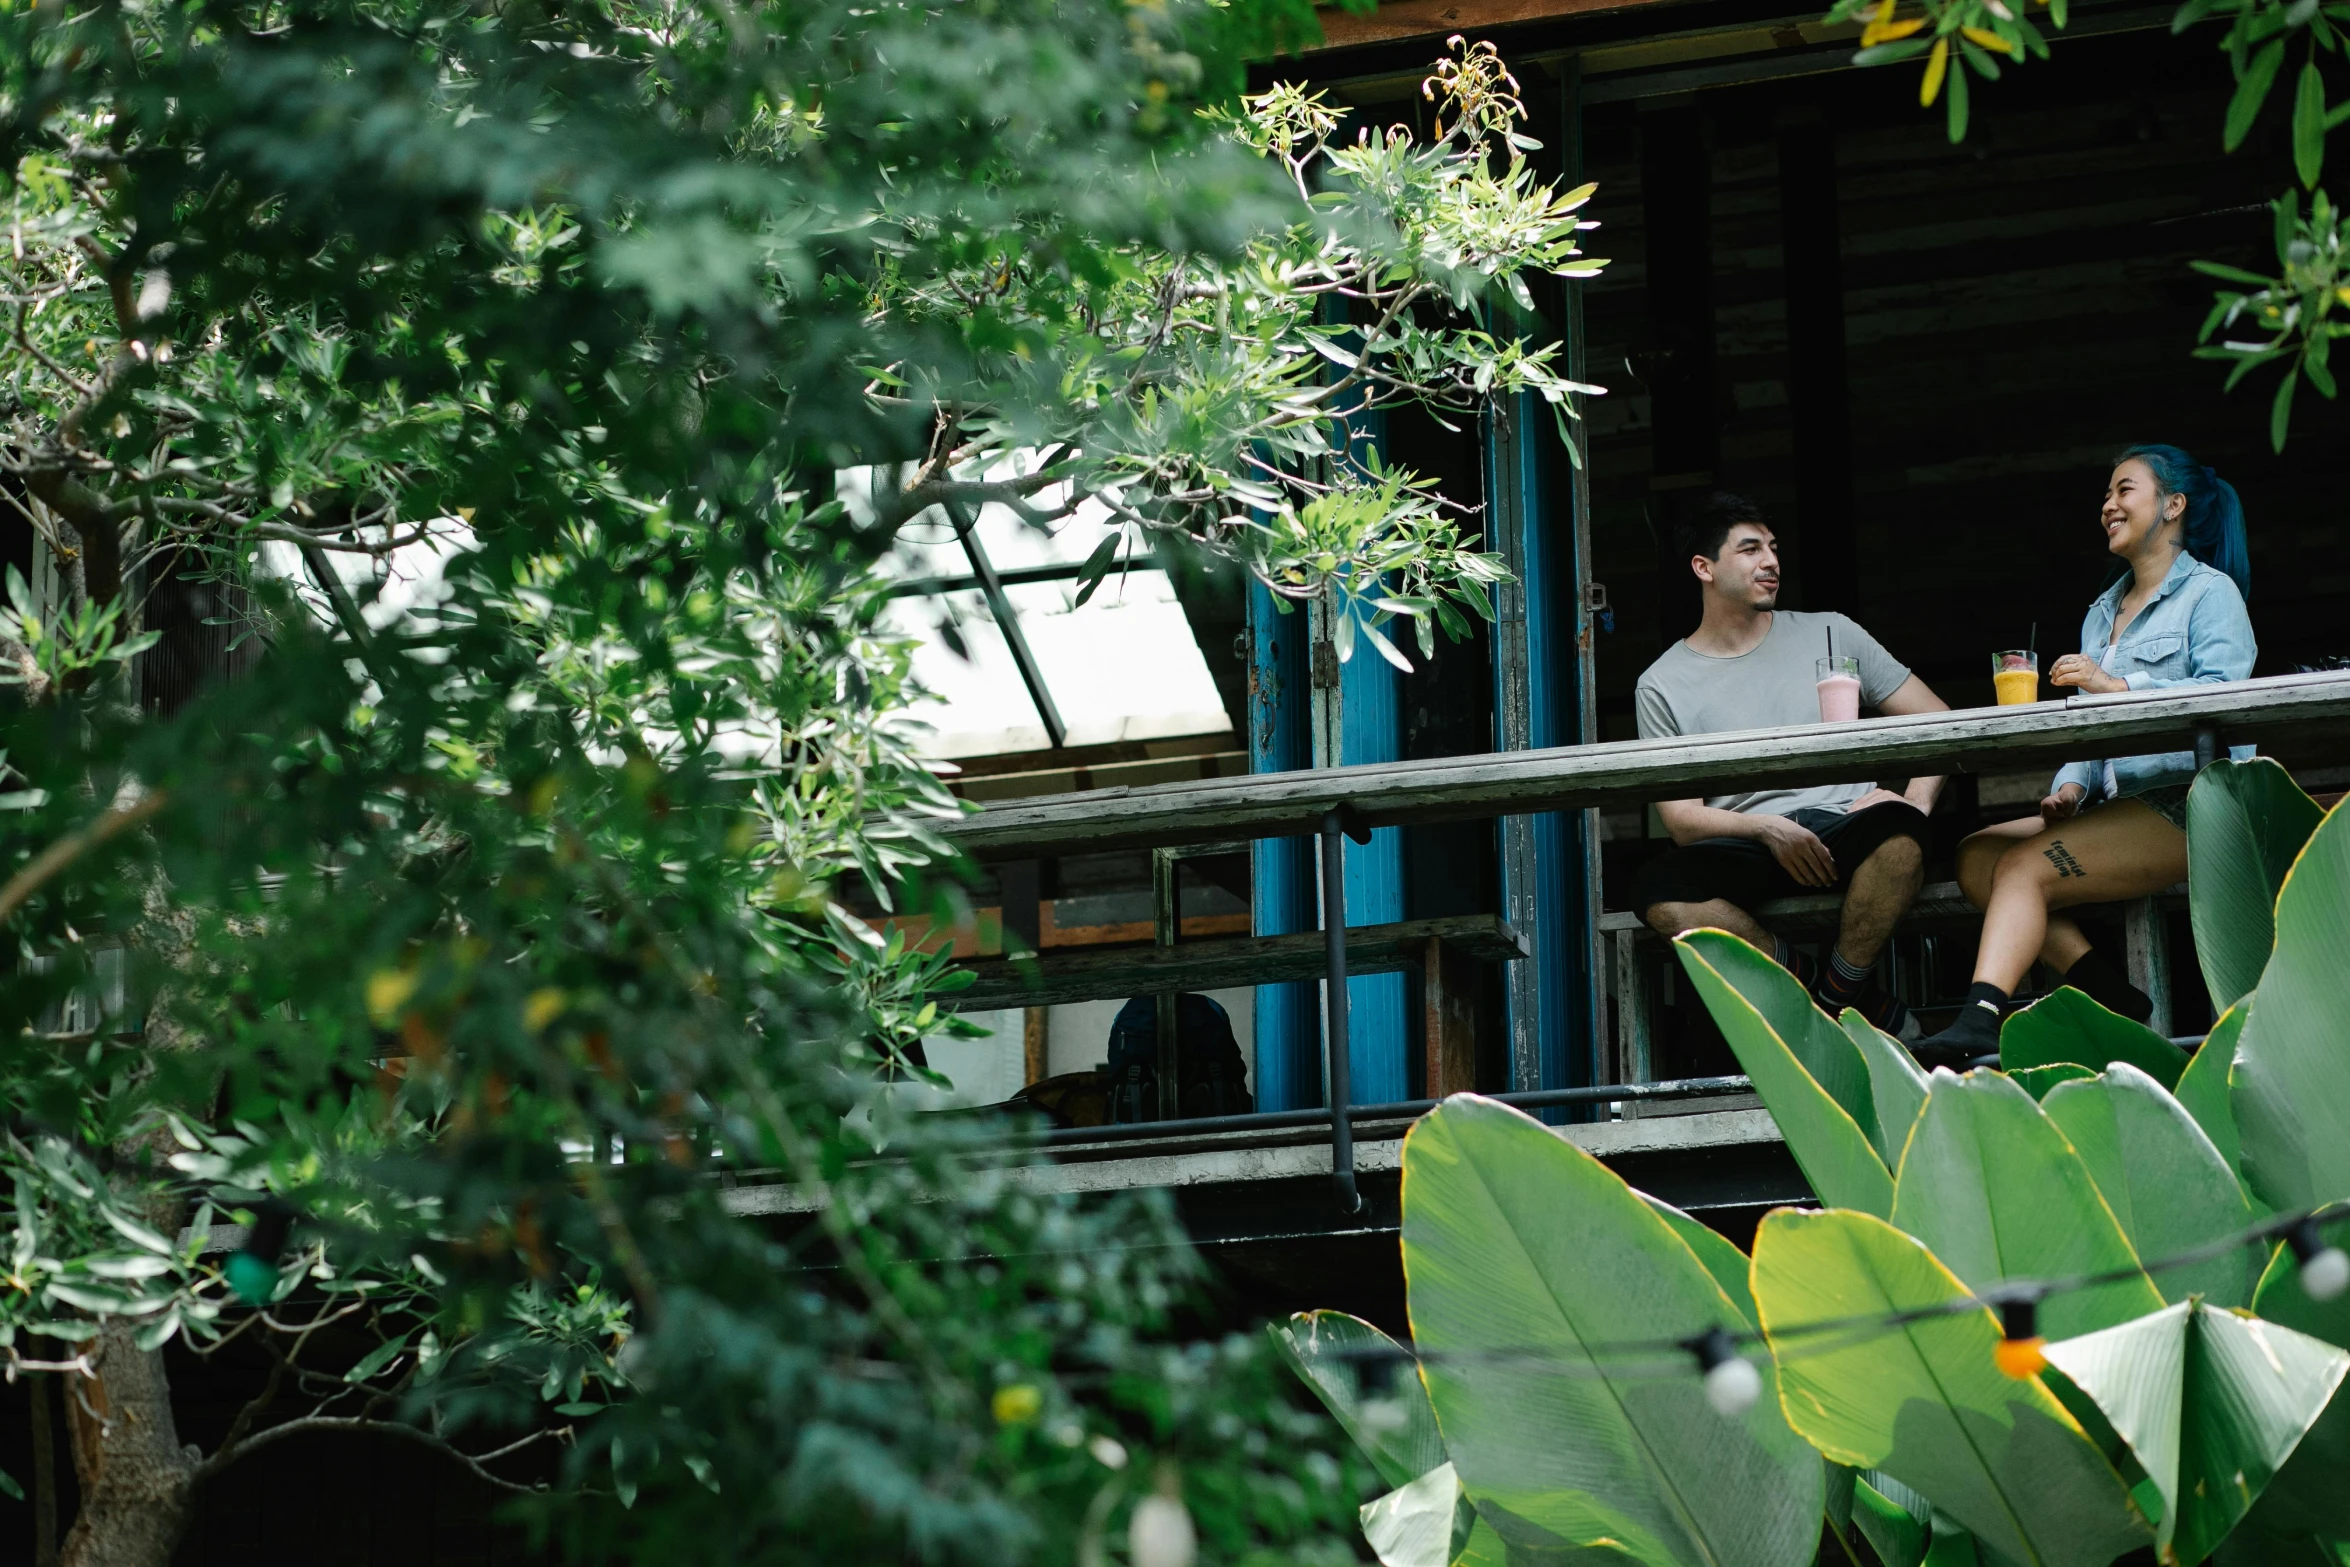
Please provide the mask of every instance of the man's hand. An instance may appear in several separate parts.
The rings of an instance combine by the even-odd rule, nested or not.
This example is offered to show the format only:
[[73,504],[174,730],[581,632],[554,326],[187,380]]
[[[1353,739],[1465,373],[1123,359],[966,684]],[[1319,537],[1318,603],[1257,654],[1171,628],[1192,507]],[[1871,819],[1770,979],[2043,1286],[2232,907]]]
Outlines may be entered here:
[[2049,669],[2049,680],[2053,685],[2077,688],[2095,694],[2111,694],[2129,689],[2127,681],[2105,672],[2098,661],[2080,653],[2062,655]]
[[2052,826],[2076,816],[2086,792],[2077,783],[2067,783],[2041,801],[2039,807],[2040,814],[2045,824]]
[[1789,818],[1778,816],[1758,816],[1753,819],[1755,834],[1769,849],[1779,864],[1801,885],[1824,888],[1834,885],[1837,873],[1831,854],[1818,836]]
[[1855,814],[1880,804],[1893,802],[1904,803],[1913,803],[1907,795],[1881,788],[1872,788],[1868,793],[1853,802],[1847,809],[1848,814]]

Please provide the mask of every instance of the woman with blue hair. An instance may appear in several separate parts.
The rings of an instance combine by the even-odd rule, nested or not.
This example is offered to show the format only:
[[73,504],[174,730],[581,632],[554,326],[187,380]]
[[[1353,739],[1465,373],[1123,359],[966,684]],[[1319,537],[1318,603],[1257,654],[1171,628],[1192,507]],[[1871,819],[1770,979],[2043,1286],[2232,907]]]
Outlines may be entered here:
[[[1960,845],[1960,887],[1985,916],[1973,986],[1952,1025],[1912,1047],[1923,1064],[1959,1066],[1997,1052],[2001,1011],[2036,959],[2110,1009],[2145,1022],[2153,1002],[2093,947],[2064,908],[2134,899],[2166,889],[2187,876],[2185,806],[2196,763],[2192,751],[2070,764],[2058,773],[2036,816],[1989,827]],[[2251,675],[2257,649],[2247,611],[2249,568],[2242,506],[2233,487],[2175,446],[2147,445],[2122,452],[2112,471],[2101,514],[2109,551],[2123,563],[2114,583],[2087,609],[2079,651],[2054,662],[2052,684],[2100,693],[2239,681]]]

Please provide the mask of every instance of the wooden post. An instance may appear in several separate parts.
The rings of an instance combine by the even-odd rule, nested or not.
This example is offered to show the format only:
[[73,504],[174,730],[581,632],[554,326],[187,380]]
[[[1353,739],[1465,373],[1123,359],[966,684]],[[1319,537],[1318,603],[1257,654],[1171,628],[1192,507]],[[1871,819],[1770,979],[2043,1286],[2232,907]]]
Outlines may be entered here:
[[1050,1076],[1049,1063],[1049,1008],[1042,1006],[1030,1006],[1023,1009],[1023,1064],[1024,1084],[1032,1085]]
[[2124,905],[2126,963],[2130,981],[2154,1000],[2148,1026],[2166,1037],[2170,1036],[2172,1017],[2171,977],[2166,916],[2153,898],[2142,898]]
[[1835,127],[1818,114],[1782,126],[1779,139],[1779,187],[1788,345],[1788,388],[1796,481],[1795,540],[1804,608],[1859,612],[1856,529],[1838,197]]
[[1479,975],[1475,963],[1455,951],[1438,935],[1427,939],[1423,969],[1424,977],[1425,1054],[1424,1095],[1432,1100],[1475,1090],[1475,1004]]
[[1641,959],[1639,931],[1628,929],[1615,932],[1615,977],[1619,1046],[1624,1083],[1643,1083],[1655,1080],[1648,986]]

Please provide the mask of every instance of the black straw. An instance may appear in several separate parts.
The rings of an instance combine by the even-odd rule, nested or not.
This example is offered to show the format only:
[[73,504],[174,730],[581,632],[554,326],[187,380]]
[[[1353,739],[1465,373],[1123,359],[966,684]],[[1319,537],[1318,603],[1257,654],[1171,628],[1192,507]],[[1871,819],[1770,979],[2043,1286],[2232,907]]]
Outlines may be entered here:
[[2027,644],[2027,651],[2036,653],[2036,638],[2037,624],[2035,620],[2031,624]]

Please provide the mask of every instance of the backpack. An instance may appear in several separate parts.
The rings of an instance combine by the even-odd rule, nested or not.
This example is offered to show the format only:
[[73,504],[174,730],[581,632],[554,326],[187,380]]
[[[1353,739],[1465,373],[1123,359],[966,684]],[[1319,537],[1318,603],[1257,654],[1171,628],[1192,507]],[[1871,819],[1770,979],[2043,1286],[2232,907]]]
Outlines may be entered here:
[[[1179,1116],[1189,1118],[1244,1113],[1253,1110],[1253,1099],[1246,1088],[1246,1067],[1225,1009],[1208,996],[1188,992],[1177,997]],[[1129,1000],[1116,1015],[1110,1034],[1108,1059],[1103,1069],[1110,1082],[1112,1119],[1118,1123],[1158,1120],[1157,1053],[1157,997],[1145,996]]]

